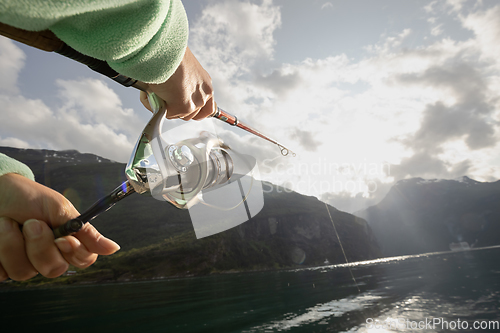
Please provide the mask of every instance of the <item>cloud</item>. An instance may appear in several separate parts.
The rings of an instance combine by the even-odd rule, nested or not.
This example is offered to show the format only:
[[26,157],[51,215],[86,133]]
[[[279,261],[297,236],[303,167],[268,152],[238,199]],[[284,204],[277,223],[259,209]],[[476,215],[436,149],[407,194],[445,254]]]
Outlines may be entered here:
[[104,124],[116,133],[133,137],[138,135],[138,128],[137,117],[132,109],[123,108],[121,100],[118,96],[104,81],[92,79],[83,79],[79,80],[57,80],[56,83],[59,88],[58,97],[62,102],[60,112],[71,114],[79,123],[96,124]]
[[[208,1],[198,17],[191,19],[190,47],[214,80],[216,101],[219,105],[296,152],[297,158],[280,156],[278,147],[239,130],[224,128],[221,133],[235,150],[255,156],[266,179],[319,197],[324,193],[323,198],[343,210],[352,211],[378,200],[392,181],[407,177],[449,178],[466,174],[479,179],[491,179],[500,176],[497,139],[500,116],[500,102],[497,95],[500,90],[500,63],[498,59],[500,40],[500,7],[466,9],[462,1],[446,3],[432,1],[426,8],[431,26],[423,32],[408,19],[401,30],[386,30],[380,39],[356,53],[336,53],[320,58],[311,53],[311,57],[280,63],[276,58],[277,36],[295,37],[275,32],[287,23],[282,20],[281,8],[270,0],[238,1]],[[2,93],[0,101],[5,107],[1,110],[0,141],[22,146],[59,149],[76,149],[100,154],[109,158],[125,161],[142,126],[136,123],[133,111],[122,106],[120,99],[103,82],[96,80],[69,81],[57,81],[54,107],[49,108],[43,101],[31,99],[18,93]],[[311,172],[316,165],[327,166],[344,163],[386,164],[391,166],[390,172],[355,179],[365,185],[374,178],[379,186],[376,193],[358,189],[335,188],[335,181],[346,183],[354,179],[338,176],[337,171]],[[25,60],[21,50],[5,42],[0,42],[2,57],[2,73],[8,78],[4,88],[16,88],[17,75]],[[451,38],[450,30],[453,26],[448,19],[474,32],[461,40]],[[329,37],[318,32],[318,36],[327,45]],[[328,2],[318,2],[316,9],[323,3],[325,9],[331,8]]]
[[271,0],[264,0],[259,4],[255,4],[248,1],[241,1],[237,2],[228,0],[208,5],[203,11],[202,15],[193,25],[190,31],[193,48],[202,61],[208,67],[217,66],[218,70],[225,67],[224,75],[228,73],[237,74],[243,72],[260,59],[272,59],[275,41],[273,37],[274,30],[281,26],[281,17],[279,7],[273,5]]
[[292,133],[290,134],[290,138],[292,138],[297,141],[298,141],[301,146],[308,151],[316,152],[318,150],[318,146],[324,144],[320,141],[314,139],[315,135],[311,132],[302,130],[296,127],[292,129]]
[[466,16],[460,16],[461,20],[464,27],[473,31],[475,35],[475,41],[480,51],[480,58],[491,61],[495,64],[497,69],[500,68],[500,63],[498,60],[498,54],[500,54],[500,20],[498,19],[500,16],[500,5],[495,6],[495,7],[485,10],[474,12]]
[[405,158],[397,165],[391,166],[391,174],[396,180],[413,177],[432,178],[436,178],[445,177],[447,174],[447,166],[445,162],[424,151],[423,152],[419,152],[407,158]]
[[459,12],[462,10],[464,3],[468,0],[446,0],[446,5],[450,7],[452,12]]
[[470,63],[459,62],[450,66],[431,67],[423,73],[401,75],[398,80],[403,84],[417,84],[422,86],[439,88],[455,97],[455,102],[448,106],[441,101],[427,105],[424,111],[420,129],[408,141],[408,146],[418,151],[425,149],[431,151],[436,149],[445,142],[463,137],[469,149],[475,150],[493,146],[497,143],[496,128],[499,124],[492,120],[492,114],[495,109],[495,99],[489,99],[488,86],[485,81],[484,76],[477,67],[473,67]]
[[441,35],[443,32],[442,26],[444,25],[440,24],[435,26],[434,26],[431,31],[431,35],[436,36]]
[[[119,97],[102,81],[93,79],[67,80],[57,80],[58,90],[54,92],[54,97],[60,101],[57,107],[50,108],[41,100],[24,97],[17,84],[17,77],[24,64],[25,55],[16,45],[9,40],[0,38],[0,54],[2,54],[1,70],[6,86],[0,87],[0,119],[0,144],[23,148],[54,149],[76,149],[82,152],[89,152],[122,162],[127,161],[143,124],[138,124],[133,111],[122,107]],[[9,66],[4,68],[5,63]]]
[[[0,102],[3,106],[0,112],[1,121],[0,125],[1,141],[11,138],[20,138],[18,142],[10,140],[15,146],[26,148],[26,142],[31,148],[60,150],[64,149],[76,149],[82,152],[89,152],[122,162],[127,161],[134,144],[123,132],[113,130],[112,126],[100,122],[85,120],[80,115],[86,111],[78,108],[67,109],[63,108],[51,110],[41,100],[31,100],[21,96],[0,95]],[[120,122],[119,115],[115,114],[117,122]]]
[[426,12],[430,14],[437,14],[435,13],[441,10],[446,12],[449,14],[455,15],[461,11],[463,9],[464,5],[467,1],[468,0],[447,0],[443,2],[435,1],[431,1],[430,3],[423,7]]
[[489,122],[487,117],[474,114],[475,109],[470,109],[467,104],[461,104],[450,107],[447,107],[439,102],[427,107],[424,112],[424,117],[420,128],[410,140],[409,146],[418,150],[425,149],[432,151],[447,141],[463,137],[469,149],[474,150],[491,147],[496,145],[497,141],[495,124]]
[[322,4],[321,9],[322,10],[330,8],[334,8],[333,4],[330,2],[326,2]]
[[238,115],[252,110],[253,105],[246,105],[245,100],[260,100],[268,96],[262,96],[262,90],[248,83],[258,72],[262,72],[262,66],[273,60],[275,43],[274,31],[281,26],[281,15],[280,8],[273,4],[272,0],[263,0],[259,2],[222,0],[217,2],[211,2],[204,8],[200,17],[195,21],[191,21],[190,36],[190,46],[200,62],[211,75],[215,89],[215,96],[219,104],[229,110],[238,110]]
[[[487,103],[486,99],[488,91],[488,87],[485,81],[485,75],[481,72],[481,68],[476,64],[459,59],[451,58],[445,63],[438,66],[431,66],[424,71],[417,73],[403,74],[398,76],[399,82],[405,84],[419,84],[423,86],[429,85],[438,88],[445,88],[447,92],[453,94],[458,103],[465,103],[480,104]],[[491,108],[486,105],[481,105],[481,108],[486,108],[486,112]]]
[[0,73],[2,73],[2,80],[0,80],[0,91],[8,93],[18,93],[17,81],[19,72],[24,66],[26,56],[23,51],[14,44],[11,40],[6,38],[7,37],[0,36]]
[[320,200],[327,203],[341,211],[352,213],[366,208],[377,203],[375,200],[366,198],[360,193],[353,195],[352,193],[345,191],[337,193],[330,192],[322,193]]
[[274,69],[271,74],[267,75],[256,75],[255,80],[255,85],[261,86],[270,90],[281,98],[285,98],[287,93],[294,90],[300,83],[301,79],[299,74],[295,72],[288,73],[284,73],[282,69]]
[[320,199],[338,209],[350,213],[354,213],[360,211],[377,204],[382,200],[389,191],[393,183],[383,183],[378,180],[374,179],[369,180],[365,178],[364,182],[370,187],[370,191],[367,193],[353,193],[349,191],[331,192],[326,192],[320,195]]
[[[498,75],[499,64],[498,57],[500,38],[500,25],[497,18],[500,14],[500,5],[486,10],[479,10],[459,17],[464,27],[474,31],[475,37],[458,43],[447,37],[430,45],[398,50],[397,44],[384,44],[376,46],[371,50],[377,55],[364,61],[366,66],[377,64],[385,70],[385,81],[371,81],[373,86],[389,85],[397,88],[396,93],[406,95],[407,100],[414,100],[413,111],[420,115],[417,128],[394,138],[406,148],[408,154],[397,163],[391,166],[392,177],[396,180],[408,177],[452,178],[468,174],[476,174],[478,178],[491,180],[493,175],[499,176],[498,169],[486,167],[480,160],[487,159],[491,161],[498,152],[499,107],[498,88],[500,79]],[[454,10],[461,10],[463,2],[455,2]],[[429,9],[437,3],[431,2]],[[392,68],[383,66],[390,63]]]
[[467,174],[472,171],[473,164],[471,160],[465,160],[456,163],[452,163],[442,160],[434,155],[424,151],[421,151],[407,158],[405,158],[397,165],[391,165],[391,175],[398,180],[407,178],[418,177],[434,179],[435,178],[452,179],[460,177]]
[[[432,41],[415,46],[414,41],[421,33],[411,26],[388,34],[375,44],[366,46],[364,56],[357,60],[346,54],[335,54],[319,59],[308,58],[289,63],[276,63],[272,57],[276,43],[272,32],[281,26],[280,9],[269,0],[257,5],[245,1],[236,3],[223,2],[206,6],[199,22],[194,22],[192,39],[202,57],[206,57],[210,72],[215,81],[217,101],[277,140],[293,137],[291,144],[286,146],[298,153],[298,158],[283,159],[271,149],[262,152],[263,141],[246,139],[238,141],[242,149],[247,149],[266,161],[262,168],[267,179],[305,193],[320,196],[323,191],[346,206],[350,197],[361,205],[378,200],[379,196],[360,190],[361,194],[353,197],[353,191],[318,185],[340,181],[336,174],[311,174],[304,171],[319,157],[323,158],[321,164],[329,165],[342,162],[358,162],[391,165],[391,173],[375,175],[383,188],[390,186],[390,182],[407,177],[457,177],[467,173],[479,179],[500,175],[500,170],[482,161],[496,149],[500,105],[495,93],[500,87],[500,79],[494,71],[498,62],[494,57],[485,57],[492,45],[500,45],[496,32],[495,9],[471,11],[468,15],[449,14],[450,8],[460,10],[461,1],[446,5],[433,1],[425,8],[433,16],[428,20],[435,28],[427,31]],[[459,41],[446,36],[449,26],[438,24],[445,21],[442,14],[455,16],[468,29],[477,32],[474,38]],[[241,13],[243,22],[253,17],[259,28],[249,30],[229,23],[234,12]],[[220,12],[221,16],[214,26],[205,26]],[[237,45],[231,44],[233,38],[240,38]],[[480,37],[483,30],[489,30]]]
[[0,139],[0,146],[14,147],[19,148],[31,148],[31,147],[28,142],[22,140],[18,138],[10,137],[6,137],[8,138]]
[[432,1],[430,3],[425,6],[424,5],[424,10],[428,13],[433,13],[435,9],[434,10],[434,6],[436,6],[437,2],[436,0]]

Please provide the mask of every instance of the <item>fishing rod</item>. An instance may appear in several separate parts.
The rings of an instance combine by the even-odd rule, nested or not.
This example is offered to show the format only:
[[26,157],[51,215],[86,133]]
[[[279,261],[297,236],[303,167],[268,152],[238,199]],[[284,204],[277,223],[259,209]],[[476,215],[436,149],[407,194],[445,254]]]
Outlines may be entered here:
[[100,199],[96,202],[88,209],[78,217],[68,221],[64,224],[53,230],[54,237],[58,238],[74,234],[81,230],[85,224],[112,207],[119,201],[136,192],[129,182],[128,179],[106,196]]
[[[51,31],[32,32],[19,29],[0,23],[0,34],[28,45],[49,52],[55,52],[78,62],[126,87],[132,87],[147,93],[153,115],[140,137],[126,169],[127,180],[106,196],[100,199],[78,217],[68,221],[54,230],[55,238],[75,234],[88,222],[109,209],[119,201],[134,193],[150,192],[155,198],[167,201],[178,208],[189,209],[195,204],[204,200],[199,195],[203,191],[215,191],[225,184],[238,183],[237,193],[221,194],[228,199],[240,196],[242,201],[229,209],[233,209],[244,203],[245,218],[249,219],[261,209],[258,204],[251,207],[246,203],[251,189],[244,190],[245,174],[253,169],[257,161],[231,150],[218,138],[203,131],[198,137],[185,139],[174,143],[159,139],[167,113],[166,103],[150,91],[148,84],[121,74],[112,69],[106,62],[83,54],[75,50],[56,37]],[[239,120],[236,116],[225,111],[217,106],[216,111],[210,116],[228,124],[239,128],[264,139],[278,146],[282,155],[296,154],[278,142]],[[195,226],[192,215],[192,220],[197,236],[204,237],[225,230],[228,226],[207,225],[207,214],[199,214],[203,220],[202,225]],[[245,164],[248,168],[237,171],[234,171]],[[144,155],[146,151],[155,152],[148,156]],[[205,202],[206,206],[215,206]],[[208,192],[203,192],[208,196]]]
[[[128,77],[117,72],[108,65],[106,61],[101,60],[82,54],[69,46],[48,30],[37,32],[28,31],[12,27],[6,24],[0,23],[0,34],[33,47],[49,52],[55,52],[61,55],[81,63],[87,66],[94,71],[103,75],[126,87],[132,87],[147,93],[151,93],[148,84],[138,80]],[[259,137],[278,146],[282,155],[286,156],[289,154],[296,156],[294,152],[284,146],[277,141],[264,134],[245,123],[239,120],[236,116],[229,113],[217,106],[215,112],[209,116],[215,118]]]

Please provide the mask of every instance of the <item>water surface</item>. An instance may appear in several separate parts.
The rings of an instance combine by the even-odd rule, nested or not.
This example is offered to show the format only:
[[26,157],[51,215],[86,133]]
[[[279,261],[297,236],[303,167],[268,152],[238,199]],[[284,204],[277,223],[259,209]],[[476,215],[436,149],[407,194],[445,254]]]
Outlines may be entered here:
[[[19,331],[50,329],[57,332],[252,332],[449,332],[439,326],[432,329],[404,328],[393,323],[415,323],[435,318],[450,322],[460,320],[472,327],[473,321],[500,321],[500,247],[468,251],[401,257],[369,262],[285,271],[220,275],[194,278],[115,284],[62,287],[47,289],[31,289],[0,292],[0,316],[4,327],[17,327]],[[379,324],[376,329],[366,323]],[[352,279],[349,268],[356,279],[356,284]],[[478,330],[468,329],[460,332],[472,332]],[[392,321],[394,326],[384,325]]]

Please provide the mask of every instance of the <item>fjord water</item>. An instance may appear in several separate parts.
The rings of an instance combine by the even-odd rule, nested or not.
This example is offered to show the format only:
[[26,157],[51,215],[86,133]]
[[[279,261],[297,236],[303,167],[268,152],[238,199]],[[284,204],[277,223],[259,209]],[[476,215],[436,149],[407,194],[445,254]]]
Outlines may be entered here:
[[[4,290],[0,295],[0,319],[4,328],[11,327],[8,331],[23,332],[29,330],[64,332],[315,332],[447,332],[451,330],[441,326],[417,328],[410,323],[439,318],[443,321],[467,323],[469,329],[459,331],[474,332],[473,321],[500,321],[500,247],[484,249],[401,257],[352,264],[351,269],[357,283],[355,284],[346,265],[326,266],[285,271],[227,274],[202,277],[116,284],[59,287],[47,289]],[[396,321],[401,324],[392,326],[382,324]],[[379,324],[377,328],[371,328],[366,322]],[[411,326],[401,327],[405,321]]]

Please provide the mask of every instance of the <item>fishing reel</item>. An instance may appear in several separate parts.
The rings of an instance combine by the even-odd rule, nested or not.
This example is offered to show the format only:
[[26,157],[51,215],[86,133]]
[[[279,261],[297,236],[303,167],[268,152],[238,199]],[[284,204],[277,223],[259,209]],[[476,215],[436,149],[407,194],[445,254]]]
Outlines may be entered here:
[[169,202],[177,208],[188,210],[197,238],[207,237],[234,227],[250,219],[263,208],[263,193],[256,161],[252,156],[237,152],[219,138],[215,129],[215,124],[209,119],[197,122],[178,120],[166,120],[167,111],[163,101],[151,92],[148,96],[154,114],[140,135],[125,171],[127,180],[106,196],[100,199],[78,217],[68,221],[53,231],[56,238],[74,234],[80,230],[89,221],[109,209],[119,201],[136,192],[140,194],[148,193],[158,200]]
[[137,193],[149,192],[155,199],[168,202],[180,209],[188,209],[198,238],[205,237],[230,228],[246,221],[259,212],[263,206],[262,184],[257,180],[258,172],[256,160],[251,156],[233,150],[218,137],[210,119],[194,122],[186,122],[182,120],[166,120],[166,109],[162,101],[151,93],[148,98],[155,113],[143,131],[136,145],[125,172],[129,183]]
[[[196,138],[187,139],[173,144],[164,144],[159,147],[152,147],[160,144],[162,140],[153,140],[150,144],[152,149],[161,152],[163,163],[158,163],[154,154],[139,159],[130,170],[133,171],[132,177],[127,177],[135,189],[148,190],[155,199],[168,201],[177,208],[188,209],[200,201],[199,195],[201,191],[228,182],[233,175],[234,164],[229,147],[225,146],[222,141],[209,132],[204,131]],[[144,151],[144,147],[140,147],[139,151]],[[139,144],[143,145],[144,141]]]

